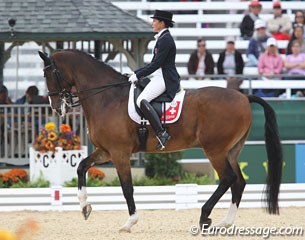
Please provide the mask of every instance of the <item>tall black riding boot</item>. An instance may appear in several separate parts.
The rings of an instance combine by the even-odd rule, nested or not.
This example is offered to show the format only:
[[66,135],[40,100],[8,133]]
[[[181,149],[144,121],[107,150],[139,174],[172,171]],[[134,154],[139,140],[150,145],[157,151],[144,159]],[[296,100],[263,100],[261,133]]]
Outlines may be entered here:
[[151,105],[147,100],[142,100],[140,104],[140,108],[142,112],[145,117],[150,123],[150,124],[154,130],[159,143],[157,144],[156,149],[161,150],[163,150],[170,139],[171,137],[167,132],[162,126],[158,115]]

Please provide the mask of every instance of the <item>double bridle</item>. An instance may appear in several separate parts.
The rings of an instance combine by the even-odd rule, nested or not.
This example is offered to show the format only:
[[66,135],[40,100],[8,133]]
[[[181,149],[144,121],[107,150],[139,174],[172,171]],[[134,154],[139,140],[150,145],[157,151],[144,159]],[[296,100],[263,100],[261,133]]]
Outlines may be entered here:
[[[113,87],[121,85],[127,85],[131,84],[127,81],[128,80],[119,82],[103,85],[103,86],[86,89],[81,90],[77,90],[76,95],[62,86],[63,79],[60,72],[57,68],[53,60],[51,58],[50,60],[50,64],[44,67],[44,73],[49,69],[51,70],[55,80],[57,90],[52,92],[48,91],[48,96],[59,96],[62,102],[61,107],[67,107],[68,109],[72,107],[76,107],[80,105],[81,105],[81,101],[104,91]],[[79,94],[87,92],[91,92],[94,91],[93,93],[87,95],[82,98],[79,98]]]

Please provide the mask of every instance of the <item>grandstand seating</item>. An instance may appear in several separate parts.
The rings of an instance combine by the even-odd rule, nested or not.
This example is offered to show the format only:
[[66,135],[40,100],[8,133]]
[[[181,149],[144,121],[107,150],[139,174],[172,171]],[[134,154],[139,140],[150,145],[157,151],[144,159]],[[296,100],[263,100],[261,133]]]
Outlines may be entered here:
[[[176,23],[174,28],[170,29],[175,39],[177,47],[177,61],[178,72],[183,76],[187,75],[187,70],[186,65],[192,50],[196,48],[196,38],[203,37],[207,39],[207,49],[212,52],[215,63],[218,58],[219,52],[225,48],[225,39],[230,36],[236,38],[235,48],[242,52],[244,60],[247,61],[245,50],[248,45],[248,41],[239,38],[240,33],[238,27],[244,15],[244,12],[248,7],[249,2],[227,2],[219,1],[197,2],[150,2],[146,0],[135,0],[133,1],[110,1],[115,5],[126,11],[131,13],[146,21],[151,22],[150,17],[155,9],[161,9],[174,11],[176,13],[173,19]],[[19,87],[22,93],[30,85],[37,84],[41,90],[45,89],[42,79],[42,64],[37,54],[37,50],[41,47],[33,43],[26,43],[19,47],[19,60],[18,77],[16,72],[17,52],[16,48],[13,49],[11,58],[5,65],[4,73],[5,83],[11,89],[15,89],[17,76],[20,82]],[[282,2],[282,8],[287,9],[287,13],[293,21],[294,16],[293,11],[299,9],[305,9],[305,2],[293,1],[291,2]],[[114,66],[118,71],[125,72],[131,72],[127,65],[125,56],[118,55],[115,59],[108,63]],[[272,17],[272,2],[262,2],[263,8],[261,17],[266,20]],[[143,57],[145,62],[150,62],[152,55],[153,41],[148,46],[147,54]],[[257,74],[257,68],[245,68],[244,74]],[[279,41],[279,48],[286,48],[288,41]],[[202,23],[210,25],[208,28],[202,28]],[[236,13],[230,13],[231,10],[236,10]],[[122,65],[120,62],[121,58],[123,61]],[[6,48],[10,45],[6,43]]]
[[[114,1],[113,4],[125,10],[132,12],[145,21],[150,22],[150,18],[151,14],[154,9],[162,9],[177,12],[172,19],[176,22],[175,27],[170,30],[175,39],[177,48],[177,61],[178,72],[182,75],[187,75],[186,65],[191,51],[196,48],[196,39],[200,37],[207,39],[207,49],[212,52],[214,61],[217,62],[220,51],[224,49],[227,37],[234,37],[236,40],[235,47],[243,53],[243,58],[246,63],[247,59],[245,51],[248,46],[248,40],[244,40],[240,39],[240,31],[238,27],[244,16],[244,12],[248,9],[249,2],[244,2],[224,3],[223,1],[193,2],[151,2],[143,0],[141,1],[127,1]],[[305,7],[305,2],[282,2],[282,8],[287,10],[287,13],[293,22],[294,17],[293,10],[301,9]],[[272,2],[262,2],[263,7],[262,10],[261,18],[265,20],[272,18]],[[149,62],[151,58],[151,49],[154,47],[152,42],[148,45],[149,50],[145,58],[145,62]],[[247,67],[243,70],[245,74],[258,74],[257,69]],[[289,41],[278,41],[279,48],[285,49]],[[230,14],[231,10],[241,11],[240,13]],[[211,27],[202,28],[203,24],[209,24]],[[231,4],[229,8],[227,4]]]

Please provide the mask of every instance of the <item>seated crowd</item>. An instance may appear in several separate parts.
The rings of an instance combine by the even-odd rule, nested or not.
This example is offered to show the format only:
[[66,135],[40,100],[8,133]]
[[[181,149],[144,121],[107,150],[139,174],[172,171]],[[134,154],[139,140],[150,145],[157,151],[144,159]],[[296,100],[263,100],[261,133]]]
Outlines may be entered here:
[[[214,74],[223,75],[227,75],[226,79],[229,87],[238,89],[242,80],[232,76],[242,74],[244,67],[255,67],[262,79],[282,79],[305,80],[305,53],[304,12],[300,10],[295,12],[295,23],[291,22],[289,17],[282,13],[281,2],[277,1],[273,2],[273,13],[274,17],[266,22],[258,16],[263,5],[257,0],[252,0],[249,5],[249,11],[245,16],[240,24],[241,36],[243,39],[248,40],[248,47],[245,52],[247,59],[244,64],[241,52],[234,48],[234,39],[229,38],[226,43],[226,47],[223,51],[219,53],[218,61],[214,63],[211,53],[209,52],[204,39],[200,38],[197,42],[197,49],[191,54],[187,66],[189,75],[195,75],[195,79],[206,79],[205,75],[210,75]],[[283,92],[272,90],[258,90],[255,94],[262,97],[274,97],[278,96]],[[277,40],[288,40],[288,44],[286,49],[279,49]],[[300,90],[292,92],[298,96],[305,96],[305,90]],[[214,69],[217,69],[217,73]]]

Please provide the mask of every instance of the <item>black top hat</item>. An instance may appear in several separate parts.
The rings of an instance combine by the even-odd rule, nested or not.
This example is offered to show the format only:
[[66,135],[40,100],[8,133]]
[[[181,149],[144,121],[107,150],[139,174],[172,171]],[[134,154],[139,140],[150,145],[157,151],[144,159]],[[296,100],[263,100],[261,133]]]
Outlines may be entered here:
[[170,27],[174,27],[173,26],[174,21],[172,21],[173,13],[172,13],[168,11],[159,10],[155,10],[154,16],[150,17],[153,18],[164,21],[168,23]]

